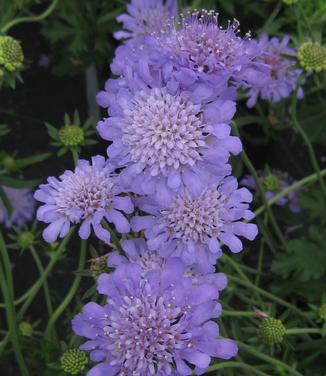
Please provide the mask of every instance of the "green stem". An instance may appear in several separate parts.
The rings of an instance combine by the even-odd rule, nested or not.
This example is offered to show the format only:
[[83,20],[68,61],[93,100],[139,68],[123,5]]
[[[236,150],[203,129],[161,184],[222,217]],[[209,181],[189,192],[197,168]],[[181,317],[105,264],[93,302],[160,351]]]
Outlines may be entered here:
[[303,317],[307,320],[308,320],[306,313],[302,311],[293,305],[282,299],[258,287],[251,283],[246,282],[239,278],[230,275],[226,276],[228,277],[229,281],[233,281],[233,282],[249,288],[255,291],[261,295],[264,296],[269,299],[292,310],[297,313]]
[[73,157],[74,165],[76,166],[79,159],[79,155],[77,150],[75,148],[71,148],[71,152]]
[[314,37],[313,32],[308,19],[305,12],[304,11],[301,5],[299,0],[296,5],[299,10],[299,11],[304,22],[308,31],[310,37],[312,41],[314,41]]
[[20,17],[12,20],[5,25],[1,30],[2,33],[6,33],[13,27],[17,25],[22,23],[39,22],[45,19],[46,18],[53,12],[59,1],[60,0],[53,0],[53,1],[47,9],[41,14],[28,17]]
[[[43,283],[44,295],[45,299],[49,318],[51,317],[53,313],[53,309],[48,285],[46,278]],[[34,246],[30,246],[30,251],[35,262],[40,275],[41,277],[44,273],[44,268],[36,250],[35,250]]]
[[322,335],[322,331],[318,328],[293,328],[291,329],[287,329],[286,331],[286,335],[307,334],[318,334]]
[[[275,233],[282,244],[284,249],[287,250],[287,244],[280,229],[278,225],[275,217],[272,211],[268,205],[266,199],[264,190],[261,184],[260,183],[258,176],[254,167],[249,158],[244,150],[243,150],[241,154],[242,159],[245,165],[248,169],[254,180],[262,201],[268,214],[270,222],[273,228]],[[235,122],[233,122],[235,135],[239,137],[239,132],[237,126]]]
[[257,358],[267,362],[277,367],[281,367],[288,371],[290,376],[290,374],[297,376],[303,376],[302,374],[295,370],[290,366],[283,362],[265,354],[257,350],[253,347],[252,347],[240,342],[237,342],[238,345],[240,350],[243,350],[251,354]]
[[279,1],[276,5],[272,12],[271,12],[269,17],[262,28],[260,34],[268,29],[269,25],[271,25],[279,13],[281,9],[281,2]]
[[[317,172],[315,173],[310,175],[302,179],[291,185],[285,189],[281,192],[275,195],[271,200],[267,201],[267,206],[271,206],[281,199],[282,198],[286,196],[291,192],[298,189],[302,186],[316,181],[319,179]],[[256,217],[260,215],[266,208],[265,205],[263,205],[257,209],[254,213]],[[323,176],[321,177],[326,176],[326,169],[324,169],[320,171],[320,175]]]
[[[13,303],[12,297],[10,291],[10,287],[9,287],[5,278],[6,272],[2,267],[2,263],[0,260],[0,283],[3,296],[6,308],[6,316],[8,327],[9,333],[7,335],[12,343],[13,348],[18,365],[22,376],[30,376],[24,360],[20,345],[17,325],[17,321],[15,309]],[[5,344],[7,336],[4,340]],[[6,270],[6,263],[5,268]]]
[[264,246],[264,239],[262,238],[260,242],[258,257],[257,268],[258,272],[255,279],[255,285],[258,286],[259,286],[261,273],[263,264],[265,247]]
[[15,301],[14,300],[14,286],[12,274],[12,268],[7,249],[1,232],[0,233],[0,250],[1,256],[3,260],[6,277],[8,283],[8,287],[11,298],[11,302]]
[[75,296],[81,281],[81,273],[84,268],[85,264],[86,256],[87,242],[82,240],[81,244],[79,262],[78,267],[74,281],[72,285],[65,298],[57,308],[51,317],[46,328],[45,333],[45,338],[50,341],[52,338],[54,326],[56,322],[60,316]]
[[208,373],[219,370],[229,368],[237,368],[250,371],[254,374],[261,376],[270,376],[254,367],[244,363],[233,361],[227,361],[229,362],[224,362],[213,365],[212,366],[208,368],[206,372]]
[[301,136],[304,143],[305,143],[309,156],[312,165],[316,173],[322,189],[326,197],[326,186],[320,170],[316,156],[311,142],[309,138],[300,123],[298,122],[297,117],[297,94],[300,86],[301,78],[299,78],[296,89],[293,94],[292,99],[292,106],[291,110],[292,120],[295,127]]
[[253,311],[239,311],[225,310],[223,309],[222,313],[223,317],[256,317],[256,313]]

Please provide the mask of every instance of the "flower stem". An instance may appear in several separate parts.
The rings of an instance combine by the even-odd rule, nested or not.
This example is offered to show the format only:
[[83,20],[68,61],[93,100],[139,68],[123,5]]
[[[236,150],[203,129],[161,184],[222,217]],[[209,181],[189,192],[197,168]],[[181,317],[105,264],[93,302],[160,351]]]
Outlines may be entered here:
[[315,154],[314,149],[310,140],[300,123],[298,122],[297,117],[297,94],[300,86],[301,78],[299,78],[296,89],[292,97],[292,103],[291,112],[293,124],[299,133],[302,138],[302,139],[306,146],[309,156],[312,165],[316,173],[322,189],[326,197],[326,186],[319,167],[317,159]]
[[77,150],[75,148],[71,148],[71,151],[73,158],[74,165],[76,166],[79,159],[79,155]]
[[223,317],[256,317],[256,313],[253,311],[239,311],[225,310],[223,309],[222,313]]
[[[5,304],[6,313],[6,317],[8,326],[9,333],[7,335],[10,340],[11,340],[16,359],[22,376],[29,376],[29,374],[22,352],[19,340],[19,335],[18,333],[16,313],[13,303],[11,292],[5,277],[7,274],[7,266],[4,262],[4,269],[2,265],[2,261],[0,259],[0,283],[3,296]],[[6,338],[2,341],[6,344]]]
[[307,334],[318,334],[322,335],[322,333],[320,329],[318,328],[293,328],[291,329],[287,329],[286,331],[286,335]]
[[[45,299],[49,317],[51,317],[53,313],[53,309],[48,285],[46,278],[43,283],[44,295]],[[36,250],[35,250],[34,246],[30,246],[30,251],[35,262],[40,275],[41,276],[42,276],[44,272],[44,268]]]
[[55,323],[74,297],[79,287],[81,279],[81,273],[84,268],[85,264],[86,257],[87,243],[86,241],[82,241],[81,243],[79,261],[78,267],[74,281],[72,285],[65,298],[57,308],[51,317],[46,328],[45,333],[45,338],[50,342],[53,337],[53,332]]
[[53,1],[47,9],[42,13],[38,15],[35,15],[27,17],[22,17],[14,19],[7,23],[1,30],[2,33],[6,33],[13,27],[17,25],[22,23],[39,22],[43,20],[49,16],[54,10],[58,4],[59,0],[53,0]]
[[240,350],[243,350],[256,357],[257,358],[267,362],[277,367],[281,367],[288,371],[290,376],[290,374],[297,376],[303,376],[302,374],[297,371],[292,367],[283,362],[265,354],[257,350],[253,347],[252,347],[240,342],[237,342],[238,345]]
[[[267,206],[271,206],[277,202],[277,201],[286,196],[291,192],[298,189],[299,188],[304,185],[317,181],[319,178],[317,171],[316,173],[310,175],[302,179],[291,185],[285,189],[281,192],[275,195],[271,200],[267,201]],[[265,205],[263,205],[257,209],[254,213],[256,217],[260,215],[266,208]],[[324,169],[320,171],[320,175],[321,177],[326,176],[326,169]]]
[[[249,171],[252,176],[254,180],[262,201],[269,217],[270,222],[274,230],[274,231],[282,245],[285,250],[287,250],[287,244],[280,229],[278,225],[275,217],[272,211],[268,205],[266,199],[264,190],[261,184],[260,183],[258,176],[254,167],[249,158],[244,150],[243,150],[241,154],[243,162]],[[235,122],[233,122],[234,127],[233,127],[235,135],[239,137],[239,132],[237,126]]]
[[229,368],[237,368],[246,370],[251,371],[253,375],[254,374],[261,376],[267,376],[269,375],[261,371],[254,367],[244,363],[235,361],[227,361],[229,362],[224,362],[213,365],[212,366],[208,368],[206,372],[208,373],[219,370]]

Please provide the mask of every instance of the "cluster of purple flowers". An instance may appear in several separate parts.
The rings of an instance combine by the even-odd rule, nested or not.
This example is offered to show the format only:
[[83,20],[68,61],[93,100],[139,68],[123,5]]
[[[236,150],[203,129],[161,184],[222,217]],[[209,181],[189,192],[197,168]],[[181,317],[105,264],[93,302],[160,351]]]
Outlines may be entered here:
[[[119,233],[136,232],[135,239],[120,241],[125,255],[113,251],[108,258],[108,266],[115,269],[112,273],[100,275],[97,290],[108,298],[105,306],[90,302],[72,322],[75,334],[88,338],[81,348],[90,352],[91,361],[100,363],[89,371],[88,376],[151,376],[203,374],[213,358],[229,359],[238,353],[235,341],[219,337],[219,328],[215,321],[222,312],[217,297],[227,284],[226,275],[216,272],[215,267],[223,243],[233,252],[239,252],[244,248],[240,236],[253,241],[258,231],[256,225],[248,223],[254,216],[249,207],[253,197],[247,188],[239,188],[236,179],[231,176],[230,156],[240,154],[242,147],[239,138],[232,136],[230,124],[235,113],[237,92],[244,89],[249,97],[248,105],[253,105],[258,96],[276,102],[294,90],[298,71],[292,69],[292,64],[282,56],[294,52],[287,46],[288,40],[280,41],[263,36],[259,41],[252,40],[249,33],[240,37],[238,21],[230,22],[225,29],[220,26],[216,12],[204,10],[178,16],[176,0],[133,0],[127,7],[128,13],[118,16],[124,30],[115,33],[116,39],[124,39],[124,44],[118,48],[111,69],[119,78],[109,79],[97,98],[98,104],[107,109],[108,116],[98,123],[97,130],[103,139],[109,141],[107,160],[97,155],[90,163],[81,159],[74,171],[67,171],[58,179],[51,177],[35,194],[35,198],[45,204],[38,209],[38,219],[49,224],[44,233],[45,241],[52,242],[68,233],[71,224],[80,224],[79,234],[82,239],[89,238],[92,227],[95,235],[106,243],[110,242],[110,223]],[[145,239],[138,237],[143,231]]]

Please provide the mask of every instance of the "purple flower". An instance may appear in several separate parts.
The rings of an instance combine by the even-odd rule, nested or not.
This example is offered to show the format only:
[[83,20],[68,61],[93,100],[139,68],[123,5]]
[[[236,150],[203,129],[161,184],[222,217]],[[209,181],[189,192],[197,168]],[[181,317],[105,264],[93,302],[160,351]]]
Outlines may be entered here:
[[48,177],[48,184],[40,185],[40,189],[36,191],[34,197],[45,204],[38,209],[37,215],[37,219],[50,225],[44,230],[43,235],[44,239],[48,242],[54,242],[58,236],[63,237],[67,235],[71,224],[76,224],[81,223],[79,231],[79,236],[83,239],[87,239],[90,235],[92,226],[97,237],[107,243],[110,241],[110,236],[109,231],[102,227],[101,221],[105,220],[114,224],[117,230],[122,233],[127,233],[130,229],[129,222],[121,212],[129,213],[133,213],[133,205],[129,197],[125,196],[118,196],[121,190],[116,176],[111,173],[112,169],[102,156],[94,156],[91,164],[85,160],[80,160],[77,165],[74,171],[66,171],[61,175],[59,179],[52,177]]
[[[161,270],[166,266],[167,259],[163,258],[158,251],[150,250],[147,245],[145,240],[140,238],[129,240],[125,240],[121,241],[121,245],[126,254],[126,257],[121,255],[117,252],[111,252],[108,257],[107,262],[108,267],[117,267],[128,262],[138,264],[142,269],[144,274],[152,270]],[[197,285],[211,283],[215,284],[219,291],[223,290],[227,284],[227,277],[222,273],[215,273],[215,266],[205,265],[204,268],[198,264],[192,264],[185,269],[184,276],[191,278],[194,285]]]
[[23,227],[25,223],[33,218],[35,207],[35,201],[31,190],[26,188],[22,189],[17,189],[9,187],[1,186],[6,195],[10,203],[12,208],[12,212],[9,217],[8,212],[0,197],[0,223],[4,223],[5,227],[10,228],[14,225],[19,227]]
[[161,201],[166,201],[172,193],[181,189],[184,184],[191,193],[198,193],[207,185],[215,182],[230,173],[230,167],[227,163],[230,153],[237,154],[241,151],[241,144],[239,139],[230,135],[230,128],[229,124],[235,112],[235,102],[223,98],[225,86],[216,89],[215,93],[202,85],[194,86],[192,91],[186,91],[172,85],[165,85],[161,77],[150,77],[146,83],[138,77],[127,77],[129,78],[108,81],[105,92],[99,93],[98,98],[99,103],[109,107],[108,111],[111,116],[99,122],[97,128],[103,139],[113,142],[108,149],[108,153],[111,163],[119,168],[124,168],[120,176],[126,187],[139,187],[136,193],[145,194],[157,194],[157,198]]
[[81,346],[82,350],[91,351],[90,357],[94,362],[102,362],[89,371],[88,376],[113,375],[127,376],[131,375],[140,376],[191,375],[193,370],[198,374],[203,374],[213,358],[229,359],[237,354],[237,345],[231,339],[217,339],[219,332],[218,325],[211,319],[217,317],[216,304],[217,288],[212,284],[193,286],[192,281],[184,276],[185,267],[178,259],[170,259],[162,270],[149,271],[144,277],[142,268],[135,264],[122,264],[113,274],[102,274],[98,281],[98,291],[107,296],[107,303],[104,307],[93,302],[86,305],[81,313],[74,318],[72,325],[76,334],[88,338],[87,342]]
[[131,222],[133,230],[138,231],[145,229],[145,235],[148,240],[148,246],[150,250],[158,250],[163,257],[181,257],[187,265],[198,263],[203,271],[211,265],[215,263],[217,258],[221,255],[220,241],[230,248],[231,252],[238,252],[242,250],[242,243],[237,236],[242,236],[253,241],[257,234],[257,225],[245,223],[241,219],[253,219],[253,214],[249,209],[249,204],[252,200],[252,195],[248,190],[243,188],[239,189],[236,179],[232,177],[227,177],[219,183],[208,186],[198,195],[191,194],[185,189],[172,197],[166,205],[162,205],[150,197],[146,197],[135,199],[135,204],[144,212],[150,214],[146,216],[135,216]]
[[177,17],[177,0],[132,0],[130,4],[127,5],[127,9],[128,13],[124,13],[117,17],[118,22],[122,22],[124,30],[116,32],[114,35],[116,39],[130,39],[134,41],[150,34],[163,32],[169,20]]
[[[265,171],[267,172],[258,171],[259,180],[265,190],[265,196],[267,200],[271,200],[274,196],[282,191],[295,182],[287,173],[282,172],[278,170],[274,170],[271,172]],[[277,201],[275,205],[283,206],[289,204],[290,210],[294,213],[298,213],[301,209],[298,203],[298,196],[297,194],[298,190],[294,190],[287,195]],[[241,185],[246,187],[256,192],[258,190],[254,180],[252,176],[248,175],[241,180]]]
[[[248,107],[253,107],[259,97],[265,100],[268,100],[275,103],[279,102],[282,98],[287,98],[296,88],[297,81],[302,71],[301,69],[294,69],[296,63],[283,55],[296,56],[296,51],[288,46],[290,38],[289,36],[285,36],[282,40],[274,37],[270,39],[267,34],[262,34],[258,42],[258,45],[260,49],[260,53],[255,59],[255,61],[265,65],[268,69],[268,80],[261,80],[260,75],[256,76],[256,82],[252,81],[252,85],[249,85],[248,98],[249,96],[247,103]],[[298,92],[298,97],[300,98],[304,95],[301,87]]]

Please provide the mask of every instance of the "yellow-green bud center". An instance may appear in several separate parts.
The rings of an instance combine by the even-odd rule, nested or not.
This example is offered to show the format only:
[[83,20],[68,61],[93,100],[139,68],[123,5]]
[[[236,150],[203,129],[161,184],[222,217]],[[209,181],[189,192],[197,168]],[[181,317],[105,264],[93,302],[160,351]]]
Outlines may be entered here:
[[23,63],[24,59],[23,51],[19,42],[13,38],[9,36],[0,36],[0,65],[2,65],[8,70],[12,72],[16,71],[21,68]]
[[273,174],[269,174],[265,177],[264,181],[264,185],[266,189],[270,191],[275,192],[279,190],[280,186],[279,178],[275,175]]
[[85,370],[86,366],[88,363],[88,359],[86,353],[78,349],[69,349],[62,355],[60,359],[61,367],[66,373],[73,375],[75,375]]
[[288,5],[292,5],[298,2],[298,0],[282,0],[284,4]]
[[59,137],[62,144],[67,147],[72,147],[79,146],[84,140],[84,133],[83,129],[76,125],[66,125],[60,129],[59,133]]
[[19,325],[19,329],[23,336],[28,336],[28,337],[32,336],[33,332],[33,328],[31,324],[28,322],[21,322]]
[[319,72],[326,69],[326,48],[322,46],[317,42],[308,42],[301,45],[299,49],[297,54],[300,65],[307,71],[312,71]]
[[326,303],[325,303],[323,304],[322,304],[319,310],[319,316],[322,320],[326,321]]
[[258,331],[259,335],[265,343],[270,345],[275,344],[281,343],[285,334],[286,330],[283,324],[280,320],[273,318],[267,318],[262,321]]
[[24,249],[30,247],[34,242],[34,234],[31,232],[26,231],[19,234],[17,241],[17,243],[19,247]]
[[3,164],[4,168],[8,171],[10,171],[14,170],[16,166],[15,165],[15,160],[14,158],[10,156],[5,156],[3,160]]

